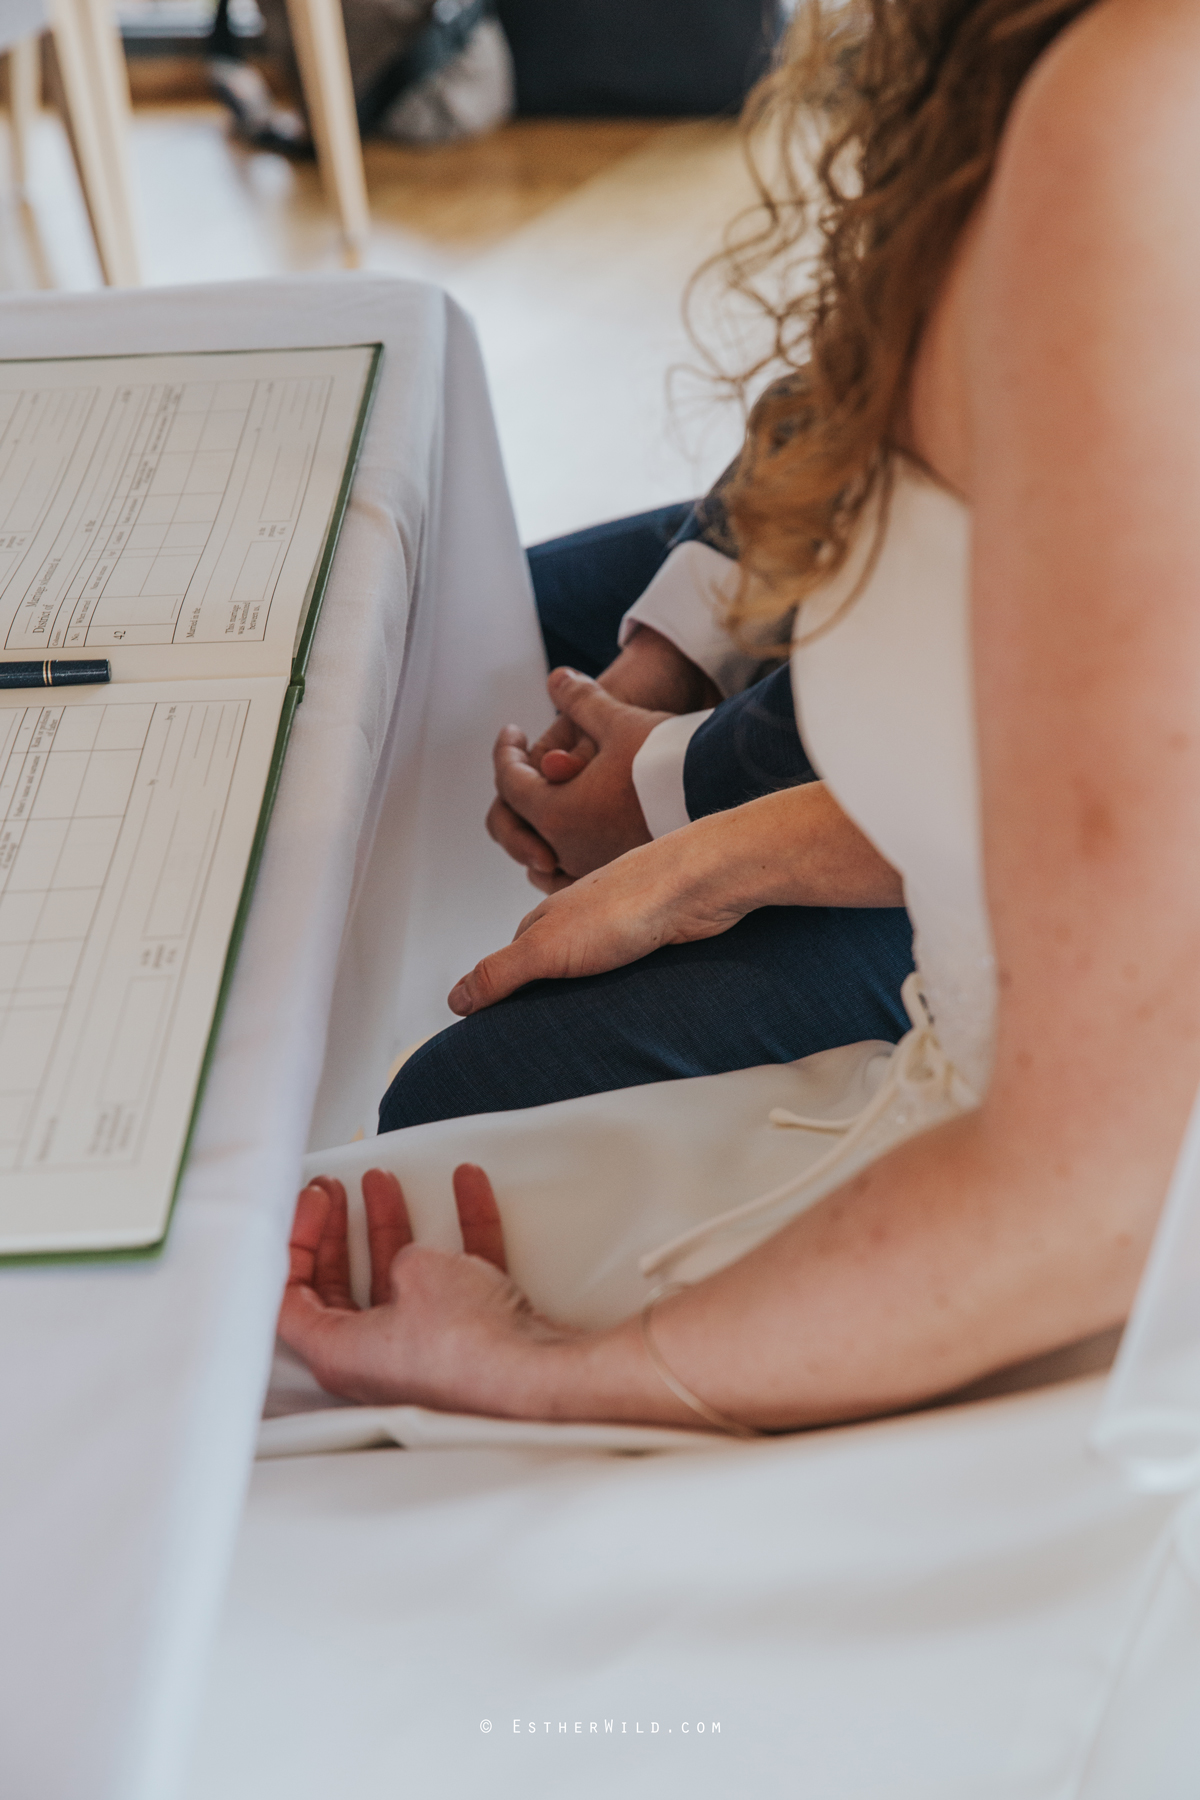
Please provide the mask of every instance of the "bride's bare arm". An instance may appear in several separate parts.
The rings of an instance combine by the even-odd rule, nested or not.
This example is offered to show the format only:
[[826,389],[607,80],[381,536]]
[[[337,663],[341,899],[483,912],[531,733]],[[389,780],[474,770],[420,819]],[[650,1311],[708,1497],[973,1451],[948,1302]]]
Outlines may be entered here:
[[[1200,315],[1200,230],[1194,210],[1194,170],[1200,166],[1200,16],[1191,0],[1108,0],[1061,37],[1019,98],[992,189],[923,348],[912,409],[918,448],[973,504],[974,634],[987,888],[1000,974],[994,1076],[978,1111],[900,1147],[736,1264],[661,1305],[654,1331],[665,1360],[690,1387],[721,1412],[765,1426],[797,1425],[897,1408],[1121,1319],[1133,1295],[1200,1073]],[[636,1319],[605,1333],[575,1334],[462,1294],[485,1264],[410,1249],[397,1260],[395,1306],[443,1349],[433,1403],[531,1416],[692,1421],[648,1363]],[[393,1369],[401,1390],[412,1338]]]
[[480,1010],[532,980],[590,975],[627,964],[658,948],[718,935],[754,908],[773,905],[896,906],[903,904],[900,879],[832,798],[823,783],[812,781],[707,817],[621,856],[538,905],[522,922],[512,943],[482,960],[452,991],[448,1004],[460,1015]]

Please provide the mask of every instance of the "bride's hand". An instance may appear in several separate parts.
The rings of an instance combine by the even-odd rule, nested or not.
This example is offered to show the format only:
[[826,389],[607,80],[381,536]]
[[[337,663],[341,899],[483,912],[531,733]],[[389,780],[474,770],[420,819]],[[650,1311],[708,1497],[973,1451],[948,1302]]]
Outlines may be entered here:
[[453,1185],[464,1246],[462,1255],[415,1244],[401,1186],[394,1173],[369,1170],[362,1179],[371,1261],[370,1306],[359,1310],[351,1296],[345,1189],[339,1181],[322,1176],[299,1195],[290,1245],[290,1270],[279,1318],[279,1337],[308,1364],[323,1389],[348,1399],[373,1404],[422,1404],[451,1410],[508,1412],[521,1400],[523,1368],[533,1348],[572,1335],[540,1318],[507,1275],[501,1223],[491,1185],[483,1169],[465,1163],[454,1171]]
[[512,943],[482,960],[456,984],[447,1001],[452,1011],[464,1016],[490,1006],[530,981],[595,975],[628,964],[665,945],[685,943],[718,935],[736,923],[755,902],[739,895],[714,867],[710,846],[715,820],[705,820],[626,853],[544,901],[522,920]]
[[757,907],[788,905],[888,907],[904,903],[900,877],[846,815],[821,781],[790,787],[700,819],[621,856],[544,901],[522,921],[512,944],[482,960],[450,993],[449,1006],[463,1016],[492,1005],[528,982],[598,974],[630,963],[665,945],[681,944],[719,935]]

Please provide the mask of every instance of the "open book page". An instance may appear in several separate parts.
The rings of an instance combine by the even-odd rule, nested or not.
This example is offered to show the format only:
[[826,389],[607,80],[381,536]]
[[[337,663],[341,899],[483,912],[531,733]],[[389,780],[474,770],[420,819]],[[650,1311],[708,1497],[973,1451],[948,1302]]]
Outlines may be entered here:
[[51,697],[10,692],[0,700],[0,1255],[157,1243],[165,1229],[287,691],[284,678],[73,688]]
[[109,657],[115,680],[189,679],[234,673],[288,674],[340,503],[377,350],[371,345],[336,348],[0,362],[0,644],[7,655],[26,659],[88,655]]

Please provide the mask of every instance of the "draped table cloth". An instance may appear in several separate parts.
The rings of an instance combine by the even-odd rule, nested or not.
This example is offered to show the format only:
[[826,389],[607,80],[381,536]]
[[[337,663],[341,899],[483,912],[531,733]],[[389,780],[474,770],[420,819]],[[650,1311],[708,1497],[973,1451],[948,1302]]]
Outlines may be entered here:
[[170,1237],[162,1255],[149,1261],[11,1266],[0,1269],[0,1594],[0,1790],[12,1800],[166,1800],[179,1786],[247,1484],[285,1266],[287,1232],[304,1148],[371,1131],[388,1061],[397,1049],[450,1021],[443,997],[458,974],[505,938],[530,902],[527,884],[483,835],[493,735],[509,718],[540,726],[547,712],[535,619],[473,332],[451,300],[426,285],[357,275],[96,295],[19,297],[1,305],[3,356],[17,358],[383,341],[381,382],[320,621],[238,967]]

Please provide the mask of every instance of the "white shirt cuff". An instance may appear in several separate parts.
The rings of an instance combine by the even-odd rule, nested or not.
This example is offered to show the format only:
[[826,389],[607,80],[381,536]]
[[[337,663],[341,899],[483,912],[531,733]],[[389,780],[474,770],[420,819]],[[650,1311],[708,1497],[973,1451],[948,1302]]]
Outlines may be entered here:
[[724,698],[744,690],[761,674],[763,660],[740,649],[723,624],[723,616],[739,580],[737,563],[703,542],[691,541],[675,547],[633,607],[623,616],[617,639],[623,647],[640,624],[655,629],[709,676]]
[[647,736],[632,763],[632,781],[648,828],[655,839],[689,823],[683,777],[686,750],[693,734],[711,715],[712,708],[690,714],[676,716],[663,721]]

